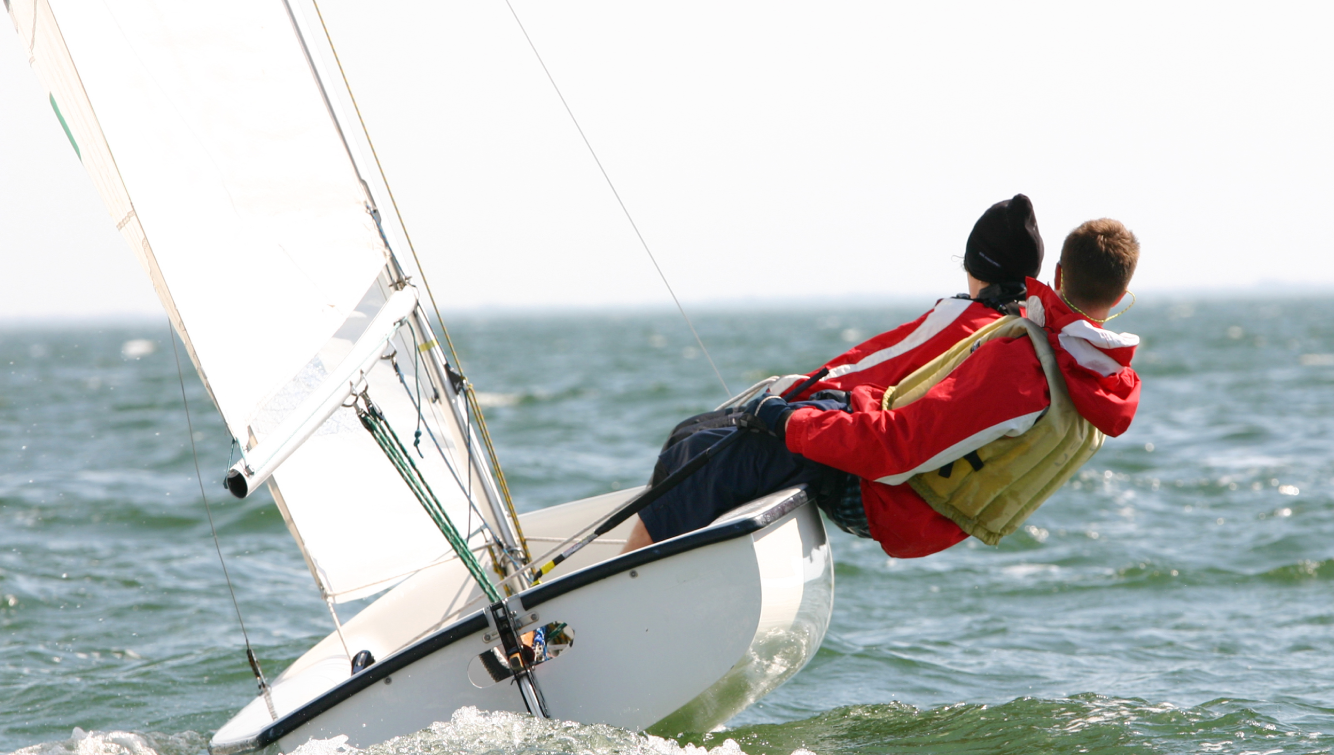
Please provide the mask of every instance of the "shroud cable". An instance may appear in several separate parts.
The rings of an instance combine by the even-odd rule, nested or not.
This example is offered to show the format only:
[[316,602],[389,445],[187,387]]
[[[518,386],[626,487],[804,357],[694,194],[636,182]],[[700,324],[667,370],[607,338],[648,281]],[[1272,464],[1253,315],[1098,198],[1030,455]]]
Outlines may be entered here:
[[566,111],[642,246],[668,291],[705,357],[728,397],[732,394],[709,352],[683,307],[616,187],[573,112],[518,15],[510,0],[505,0],[506,4]]
[[247,659],[256,679],[261,694],[264,698],[271,716],[276,720],[277,715],[270,693],[270,689],[252,647],[226,563],[220,547],[219,539],[209,503],[203,486],[193,428],[184,382],[183,374],[175,332],[168,318],[168,333],[173,347],[173,351],[184,408],[197,481],[209,524],[214,544],[245,643]]

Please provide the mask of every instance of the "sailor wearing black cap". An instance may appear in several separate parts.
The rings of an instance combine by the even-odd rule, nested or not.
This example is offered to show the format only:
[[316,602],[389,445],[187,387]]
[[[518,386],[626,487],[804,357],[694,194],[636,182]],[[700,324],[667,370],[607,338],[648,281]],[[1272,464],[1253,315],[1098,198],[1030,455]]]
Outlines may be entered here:
[[1025,295],[1025,278],[1038,277],[1043,259],[1044,248],[1031,201],[1022,193],[994,204],[976,222],[966,244],[964,267],[969,276],[971,297],[1007,314],[1018,314],[1017,304]]

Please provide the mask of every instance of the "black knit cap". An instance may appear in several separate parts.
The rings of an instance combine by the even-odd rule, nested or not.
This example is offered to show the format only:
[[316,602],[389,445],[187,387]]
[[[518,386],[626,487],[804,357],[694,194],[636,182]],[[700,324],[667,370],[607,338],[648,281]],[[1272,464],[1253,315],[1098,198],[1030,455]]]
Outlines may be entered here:
[[965,270],[976,279],[991,283],[1023,283],[1025,277],[1037,277],[1043,261],[1044,249],[1031,201],[1024,194],[1017,194],[1012,199],[999,202],[990,207],[977,221],[967,241],[964,262]]

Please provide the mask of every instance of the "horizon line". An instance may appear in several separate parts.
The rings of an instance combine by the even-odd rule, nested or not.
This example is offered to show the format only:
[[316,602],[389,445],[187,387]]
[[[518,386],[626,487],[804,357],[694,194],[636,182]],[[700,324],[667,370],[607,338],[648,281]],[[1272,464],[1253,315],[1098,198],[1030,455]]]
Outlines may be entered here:
[[[919,305],[928,294],[887,293],[883,294],[821,295],[787,299],[771,297],[738,297],[686,300],[682,303],[698,312],[732,312],[750,307],[758,311],[827,309],[836,307],[862,309],[884,306],[900,307]],[[1146,288],[1138,291],[1143,298],[1171,296],[1177,302],[1214,300],[1234,296],[1250,300],[1303,298],[1334,293],[1334,283],[1284,283],[1262,281],[1243,286]],[[618,302],[596,303],[483,303],[460,306],[441,306],[441,313],[458,316],[497,315],[517,315],[675,312],[675,307],[669,302],[654,301],[645,303]],[[164,317],[166,313],[161,309],[52,314],[0,314],[0,329],[49,325],[55,326],[135,324]],[[943,297],[935,296],[930,302]]]

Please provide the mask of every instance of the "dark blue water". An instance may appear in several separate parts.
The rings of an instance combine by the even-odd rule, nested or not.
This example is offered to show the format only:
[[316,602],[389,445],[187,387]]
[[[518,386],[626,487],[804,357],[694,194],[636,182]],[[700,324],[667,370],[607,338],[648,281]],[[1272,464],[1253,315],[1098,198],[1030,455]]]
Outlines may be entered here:
[[[837,569],[836,614],[822,650],[804,672],[719,732],[668,742],[618,730],[465,711],[425,732],[373,749],[389,752],[674,752],[697,746],[725,753],[978,752],[1329,753],[1334,733],[1334,304],[1321,298],[1265,301],[1146,300],[1112,325],[1144,337],[1135,365],[1144,378],[1143,403],[1130,433],[1113,441],[1020,532],[993,549],[972,540],[924,560],[890,560],[873,543],[832,532]],[[42,753],[193,753],[254,691],[197,490],[177,377],[164,321],[146,323],[0,331],[0,751],[31,747]],[[520,507],[526,510],[644,482],[663,433],[681,417],[718,404],[725,394],[679,318],[666,312],[449,318],[466,371],[483,392],[491,431]],[[220,485],[231,443],[196,378],[186,375],[201,463],[251,639],[272,674],[331,629],[303,563],[270,501],[224,499]],[[696,323],[732,390],[770,374],[808,370],[852,343],[920,313],[930,302],[912,308],[695,312]],[[326,743],[310,746],[311,755],[339,750]]]

